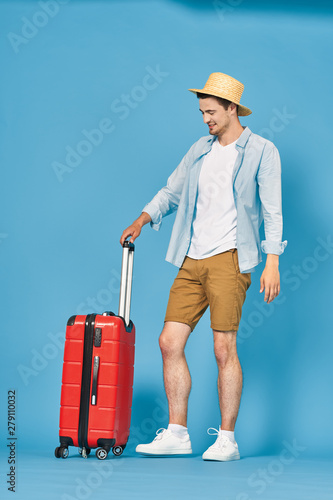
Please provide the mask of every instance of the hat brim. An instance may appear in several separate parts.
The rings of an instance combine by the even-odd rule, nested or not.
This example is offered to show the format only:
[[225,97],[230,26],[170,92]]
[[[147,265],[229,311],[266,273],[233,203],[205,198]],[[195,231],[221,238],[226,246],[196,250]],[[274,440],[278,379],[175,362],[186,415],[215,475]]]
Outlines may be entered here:
[[[231,100],[226,97],[226,96],[212,92],[204,90],[205,89],[187,89],[191,92],[196,94],[197,93],[202,93],[216,97],[225,98],[223,99]],[[253,113],[252,112],[249,108],[240,104],[235,103],[238,107],[238,116],[247,116]]]

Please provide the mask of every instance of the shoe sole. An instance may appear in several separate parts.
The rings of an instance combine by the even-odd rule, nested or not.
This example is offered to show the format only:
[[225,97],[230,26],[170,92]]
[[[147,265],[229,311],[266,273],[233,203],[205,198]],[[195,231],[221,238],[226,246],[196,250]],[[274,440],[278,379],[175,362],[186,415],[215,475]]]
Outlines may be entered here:
[[187,455],[192,454],[192,450],[170,450],[163,451],[159,450],[158,452],[150,451],[152,452],[146,451],[144,451],[136,450],[136,453],[139,453],[146,456],[159,456],[161,457],[166,456],[170,456]]
[[239,460],[240,458],[240,456],[238,452],[237,454],[231,455],[225,457],[221,457],[217,455],[213,454],[208,454],[204,456],[202,456],[203,460],[212,461],[228,461]]

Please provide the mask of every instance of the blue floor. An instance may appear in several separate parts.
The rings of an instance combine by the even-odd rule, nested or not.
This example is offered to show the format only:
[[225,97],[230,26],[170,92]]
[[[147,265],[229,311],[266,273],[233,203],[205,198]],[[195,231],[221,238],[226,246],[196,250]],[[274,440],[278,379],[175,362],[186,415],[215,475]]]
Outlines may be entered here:
[[249,500],[261,499],[270,500],[333,500],[333,459],[308,459],[304,457],[289,459],[291,463],[284,463],[280,456],[243,457],[238,461],[222,463],[202,461],[201,455],[175,458],[152,458],[136,456],[124,452],[123,456],[115,458],[111,453],[105,462],[97,460],[93,452],[86,460],[77,454],[77,449],[71,448],[68,459],[56,459],[53,455],[53,450],[30,452],[20,450],[18,454],[16,489],[16,494],[7,491],[5,475],[8,471],[7,456],[1,453],[1,481],[0,498],[31,499],[57,499],[62,500],[83,499],[120,499],[194,499]]

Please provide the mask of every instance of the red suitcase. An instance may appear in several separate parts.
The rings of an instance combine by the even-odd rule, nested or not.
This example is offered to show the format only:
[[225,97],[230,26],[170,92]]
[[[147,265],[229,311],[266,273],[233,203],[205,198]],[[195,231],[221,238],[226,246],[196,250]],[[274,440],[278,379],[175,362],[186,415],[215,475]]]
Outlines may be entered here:
[[121,455],[128,441],[131,416],[135,335],[135,328],[130,318],[130,306],[133,266],[134,244],[124,241],[118,316],[111,313],[72,316],[67,323],[62,379],[59,438],[60,446],[55,449],[55,457],[67,458],[69,445],[79,447],[79,453],[86,459],[92,448],[97,448],[96,455],[100,460],[105,459],[111,449],[115,455]]

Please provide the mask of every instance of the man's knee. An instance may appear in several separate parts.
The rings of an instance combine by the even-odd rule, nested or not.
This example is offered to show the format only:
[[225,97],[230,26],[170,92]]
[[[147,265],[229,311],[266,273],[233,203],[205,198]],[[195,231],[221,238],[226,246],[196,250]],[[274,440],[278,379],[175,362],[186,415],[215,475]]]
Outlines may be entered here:
[[237,331],[218,331],[220,332],[214,331],[214,351],[216,360],[219,367],[222,368],[231,360],[238,358],[236,344],[236,337]]
[[163,358],[164,357],[179,355],[183,354],[187,339],[191,331],[189,326],[184,324],[171,322],[166,322],[159,338],[159,344]]

